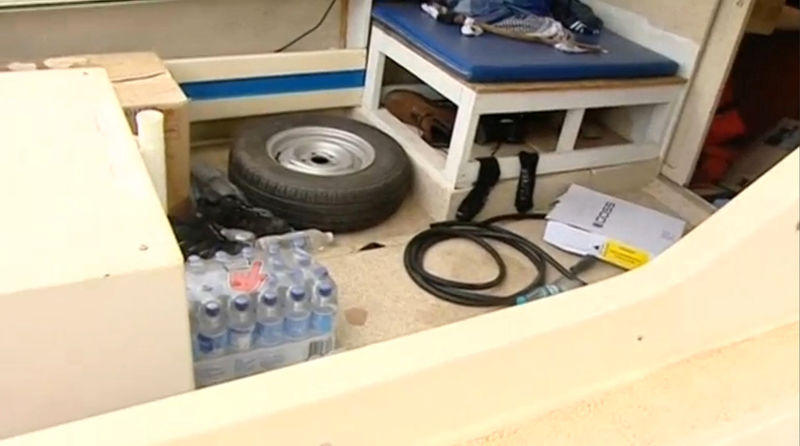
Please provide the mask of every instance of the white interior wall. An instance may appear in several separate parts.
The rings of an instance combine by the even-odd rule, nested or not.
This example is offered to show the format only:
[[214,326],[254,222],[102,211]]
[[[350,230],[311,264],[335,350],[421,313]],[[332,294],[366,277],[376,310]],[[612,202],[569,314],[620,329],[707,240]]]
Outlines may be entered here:
[[704,42],[708,27],[716,9],[717,2],[713,0],[649,0],[645,1],[639,0],[603,0],[604,2],[627,10],[647,18],[655,26],[664,30],[690,39],[699,44]]
[[[311,27],[318,21],[330,0],[304,0],[291,2],[283,0],[240,0],[223,2],[218,0],[164,0],[148,2],[115,3],[96,5],[18,10],[7,10],[0,12],[0,57],[4,60],[29,60],[61,55],[85,53],[154,50],[165,58],[171,58],[271,52]],[[323,26],[291,49],[293,51],[323,49],[338,47],[339,39],[340,4],[336,4]]]

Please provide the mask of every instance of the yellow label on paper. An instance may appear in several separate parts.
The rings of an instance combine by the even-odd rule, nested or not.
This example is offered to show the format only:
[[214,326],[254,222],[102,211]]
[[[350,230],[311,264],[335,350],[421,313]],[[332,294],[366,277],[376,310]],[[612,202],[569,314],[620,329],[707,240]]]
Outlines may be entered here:
[[607,262],[628,270],[636,268],[645,264],[650,260],[648,253],[636,248],[614,240],[609,240],[605,245],[601,254],[601,258]]

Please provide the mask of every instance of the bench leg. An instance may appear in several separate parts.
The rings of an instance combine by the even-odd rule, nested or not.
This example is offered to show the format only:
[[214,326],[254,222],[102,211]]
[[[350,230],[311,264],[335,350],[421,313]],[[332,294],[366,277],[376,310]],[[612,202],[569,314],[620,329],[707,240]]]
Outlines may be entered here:
[[670,124],[674,103],[666,103],[664,104],[654,105],[646,134],[646,141],[657,144],[662,147],[662,156],[668,142],[667,134],[667,130]]
[[377,111],[380,105],[381,95],[386,57],[380,47],[380,39],[373,38],[369,47],[365,83],[362,100],[362,106],[369,111]]
[[455,188],[460,175],[462,175],[471,155],[478,124],[480,116],[476,109],[477,99],[478,97],[476,93],[464,88],[458,108],[447,156],[444,172],[444,176],[447,182],[451,187]]
[[557,152],[565,152],[574,150],[576,141],[577,141],[580,129],[586,109],[580,108],[578,109],[572,109],[567,111],[559,136],[556,149]]

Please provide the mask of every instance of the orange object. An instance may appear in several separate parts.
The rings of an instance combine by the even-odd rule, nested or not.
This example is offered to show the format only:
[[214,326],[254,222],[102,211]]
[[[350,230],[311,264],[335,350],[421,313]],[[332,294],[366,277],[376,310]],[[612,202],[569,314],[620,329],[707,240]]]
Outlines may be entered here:
[[728,108],[734,104],[734,91],[733,84],[730,80],[726,82],[723,88],[719,102],[717,106],[717,110]]
[[711,185],[715,184],[723,179],[730,167],[736,159],[738,153],[735,148],[726,146],[718,146],[710,145],[704,147],[692,181],[692,186]]
[[747,131],[745,124],[740,114],[737,109],[729,109],[729,110],[717,113],[713,120],[705,141],[705,145],[709,146],[725,144],[737,138],[744,136]]

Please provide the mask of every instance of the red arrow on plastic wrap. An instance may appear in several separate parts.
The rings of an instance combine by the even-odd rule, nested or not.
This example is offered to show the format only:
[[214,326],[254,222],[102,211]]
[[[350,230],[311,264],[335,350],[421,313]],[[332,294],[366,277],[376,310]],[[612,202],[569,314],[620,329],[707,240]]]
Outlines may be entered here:
[[233,271],[230,273],[229,280],[231,289],[239,292],[248,293],[257,290],[264,282],[267,276],[260,271],[263,264],[261,261],[254,261],[248,270]]

